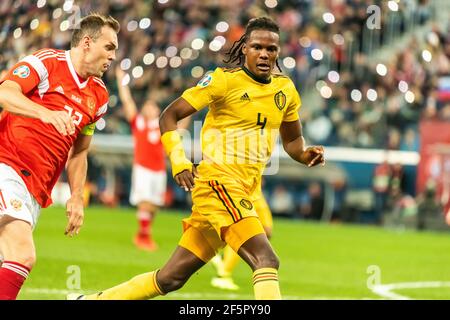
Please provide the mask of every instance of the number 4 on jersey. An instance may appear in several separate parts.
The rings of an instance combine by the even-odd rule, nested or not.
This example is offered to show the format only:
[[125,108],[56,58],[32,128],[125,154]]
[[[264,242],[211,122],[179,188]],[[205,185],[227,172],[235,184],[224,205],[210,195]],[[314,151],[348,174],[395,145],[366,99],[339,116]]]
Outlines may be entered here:
[[257,126],[261,126],[261,130],[263,130],[267,122],[267,118],[265,116],[262,121],[261,118],[262,114],[260,113],[258,113],[257,123],[256,124]]

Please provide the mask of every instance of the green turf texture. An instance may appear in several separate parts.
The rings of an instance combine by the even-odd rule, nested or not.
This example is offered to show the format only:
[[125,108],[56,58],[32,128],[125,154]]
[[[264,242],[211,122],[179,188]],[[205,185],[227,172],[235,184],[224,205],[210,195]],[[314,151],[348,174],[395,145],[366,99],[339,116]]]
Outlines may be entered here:
[[[299,220],[275,219],[272,243],[281,261],[279,274],[281,291],[284,298],[291,299],[384,299],[367,288],[367,279],[375,274],[368,274],[368,266],[379,266],[379,278],[382,284],[430,281],[450,282],[450,232],[439,233],[390,230],[377,227],[354,225],[307,223]],[[137,228],[137,223],[134,210],[130,208],[110,208],[90,207],[85,210],[85,223],[79,235],[71,238],[64,235],[66,220],[63,208],[50,208],[42,211],[34,236],[37,252],[37,261],[18,298],[23,299],[65,299],[65,292],[77,290],[78,283],[82,291],[89,293],[116,285],[138,274],[154,270],[162,266],[174,250],[181,235],[181,219],[188,216],[189,212],[160,211],[153,226],[154,237],[159,245],[159,250],[152,253],[140,251],[133,246],[132,239]],[[198,271],[181,290],[167,295],[159,299],[253,299],[253,289],[251,285],[251,269],[242,261],[237,267],[234,274],[235,281],[240,287],[239,291],[223,291],[210,286],[210,280],[215,274],[212,265],[208,264]],[[434,288],[400,289],[393,292],[415,299],[450,299],[450,287]]]

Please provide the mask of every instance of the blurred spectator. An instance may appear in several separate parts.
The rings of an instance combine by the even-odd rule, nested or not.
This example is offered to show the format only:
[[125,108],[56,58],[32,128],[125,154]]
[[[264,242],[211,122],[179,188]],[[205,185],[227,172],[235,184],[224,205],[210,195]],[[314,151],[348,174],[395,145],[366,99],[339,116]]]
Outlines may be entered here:
[[293,212],[295,207],[293,197],[291,193],[285,188],[283,184],[278,184],[274,189],[272,195],[271,195],[269,204],[273,214],[278,215],[291,215]]
[[380,224],[387,203],[389,192],[390,183],[391,177],[391,168],[386,159],[383,162],[376,166],[374,171],[373,180],[374,203],[375,221]]
[[418,198],[418,207],[417,230],[425,230],[427,227],[427,221],[430,218],[438,218],[436,219],[442,218],[443,208],[440,202],[436,198],[436,186],[433,181],[429,181],[426,186],[424,191]]

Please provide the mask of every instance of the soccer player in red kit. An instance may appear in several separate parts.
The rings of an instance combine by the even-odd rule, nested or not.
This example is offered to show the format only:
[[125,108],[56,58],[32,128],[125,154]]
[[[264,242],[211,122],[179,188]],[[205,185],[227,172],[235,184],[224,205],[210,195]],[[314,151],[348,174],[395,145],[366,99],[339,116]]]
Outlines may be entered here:
[[49,206],[52,202],[51,191],[65,166],[72,195],[66,205],[67,225],[64,233],[70,236],[77,235],[83,222],[84,214],[82,193],[86,178],[88,149],[97,120],[105,114],[109,97],[106,87],[100,78],[115,58],[115,52],[118,46],[117,34],[119,30],[119,23],[111,17],[106,17],[96,14],[91,14],[80,21],[73,33],[70,50],[43,49],[27,56],[11,68],[0,84],[0,105],[4,110],[0,125],[0,251],[4,261],[0,268],[0,299],[15,299],[36,260],[34,243],[32,233],[38,219],[40,208]]
[[134,143],[134,157],[132,173],[132,182],[130,196],[130,203],[137,207],[137,217],[139,224],[139,228],[137,233],[134,238],[135,245],[140,249],[147,251],[153,251],[158,248],[152,236],[152,224],[158,208],[164,204],[167,180],[166,174],[165,157],[165,152],[161,140],[159,121],[160,110],[155,101],[151,99],[147,99],[139,112],[131,93],[130,88],[124,82],[126,73],[117,66],[116,71],[117,84],[119,91],[119,95],[122,103],[125,116],[131,127]]

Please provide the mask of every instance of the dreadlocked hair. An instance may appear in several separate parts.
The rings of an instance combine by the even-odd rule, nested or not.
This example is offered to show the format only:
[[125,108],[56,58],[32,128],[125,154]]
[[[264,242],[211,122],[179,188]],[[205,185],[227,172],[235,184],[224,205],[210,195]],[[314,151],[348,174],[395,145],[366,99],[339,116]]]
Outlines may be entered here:
[[[244,55],[242,51],[243,46],[249,37],[252,31],[257,30],[265,30],[273,32],[279,34],[279,26],[271,18],[267,17],[252,18],[247,24],[245,32],[240,38],[239,40],[235,41],[229,51],[224,54],[228,56],[228,60],[222,60],[226,63],[236,64],[239,65],[243,65],[244,61]],[[277,68],[282,71],[280,67],[277,58],[276,62]]]

